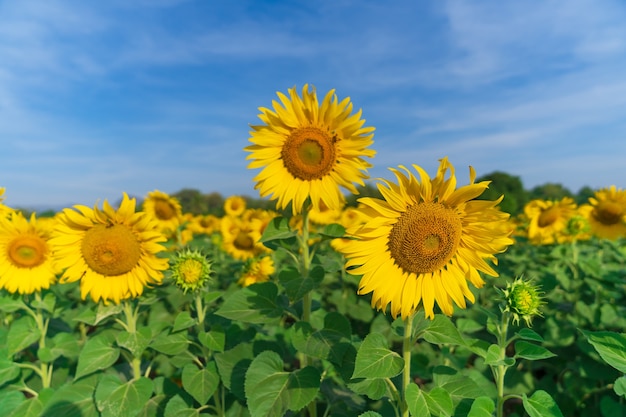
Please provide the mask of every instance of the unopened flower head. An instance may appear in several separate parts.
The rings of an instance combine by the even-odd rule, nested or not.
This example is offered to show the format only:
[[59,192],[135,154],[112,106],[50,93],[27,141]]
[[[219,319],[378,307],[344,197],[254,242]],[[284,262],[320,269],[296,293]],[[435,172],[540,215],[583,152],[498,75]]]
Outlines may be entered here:
[[211,263],[203,254],[196,250],[191,250],[187,249],[178,253],[174,259],[173,264],[171,269],[172,273],[172,278],[177,286],[179,286],[184,292],[191,291],[196,291],[204,287],[205,283],[210,279],[211,269]]
[[520,277],[515,279],[512,283],[509,283],[503,291],[505,298],[506,306],[503,310],[512,314],[514,324],[518,324],[520,319],[523,319],[529,328],[532,324],[532,320],[534,316],[542,316],[540,309],[545,303],[540,287],[527,280]]

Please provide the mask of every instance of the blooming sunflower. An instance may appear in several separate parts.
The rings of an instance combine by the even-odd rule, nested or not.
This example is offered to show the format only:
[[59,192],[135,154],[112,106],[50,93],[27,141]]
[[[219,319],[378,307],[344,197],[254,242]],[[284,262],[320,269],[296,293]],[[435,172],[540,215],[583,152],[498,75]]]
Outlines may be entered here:
[[244,287],[257,283],[269,281],[271,275],[275,272],[275,268],[273,260],[269,256],[265,256],[258,259],[254,259],[249,262],[244,272],[238,281],[238,284]]
[[363,127],[365,120],[361,118],[361,110],[351,116],[353,106],[349,97],[339,102],[334,90],[329,91],[320,105],[315,90],[309,90],[309,85],[304,85],[301,99],[295,88],[289,89],[289,97],[277,92],[281,104],[273,100],[273,109],[260,108],[263,125],[252,125],[250,142],[254,144],[243,149],[250,153],[246,159],[251,160],[247,168],[264,168],[254,179],[262,197],[270,196],[272,200],[277,199],[277,207],[284,210],[291,202],[293,215],[300,213],[306,200],[310,198],[312,206],[318,210],[322,200],[329,209],[341,209],[345,200],[339,186],[357,194],[355,183],[362,185],[367,169],[372,166],[362,157],[373,157],[376,152],[367,148],[373,143],[373,127]]
[[239,216],[243,214],[246,209],[246,202],[244,198],[240,196],[230,196],[225,200],[224,205],[224,211],[227,216]]
[[260,254],[269,251],[260,241],[262,234],[261,229],[262,223],[259,221],[246,221],[238,217],[227,216],[222,219],[221,224],[222,244],[224,251],[236,259],[241,260],[248,260]]
[[142,210],[147,213],[157,220],[159,226],[162,231],[167,233],[171,233],[175,231],[181,223],[182,217],[182,209],[178,200],[161,191],[156,190],[149,193],[143,202]]
[[372,293],[372,306],[384,311],[390,303],[391,316],[406,319],[422,308],[426,316],[432,318],[435,301],[444,314],[451,315],[453,311],[453,302],[461,308],[466,308],[466,300],[475,301],[466,281],[478,288],[485,284],[478,271],[494,276],[499,274],[485,261],[498,262],[494,254],[503,252],[514,241],[509,237],[511,229],[502,224],[510,217],[496,206],[503,200],[475,200],[488,186],[488,181],[475,183],[475,171],[470,166],[470,184],[457,189],[453,166],[443,157],[435,178],[431,179],[421,167],[412,165],[419,175],[420,181],[404,166],[391,170],[398,180],[398,184],[383,180],[378,187],[384,199],[366,197],[358,200],[366,207],[362,211],[367,217],[365,224],[348,229],[348,233],[356,238],[341,249],[347,259],[346,267],[351,274],[362,275],[358,290],[360,294]]
[[94,302],[101,300],[106,304],[110,299],[115,303],[142,295],[145,286],[161,283],[164,271],[169,267],[167,259],[156,257],[165,248],[159,243],[167,240],[160,231],[158,222],[151,216],[143,212],[136,212],[136,199],[130,199],[125,192],[118,210],[113,209],[105,199],[102,210],[97,207],[91,208],[81,205],[73,206],[76,210],[64,209],[59,218],[59,223],[52,241],[55,246],[55,257],[60,268],[65,269],[60,281],[65,282],[80,281],[81,296],[84,300],[89,293]]
[[566,230],[569,220],[577,214],[577,206],[573,199],[568,197],[564,197],[559,201],[552,201],[536,199],[531,201],[524,206],[524,213],[529,222],[527,230],[528,238],[531,243],[541,245],[565,242],[567,238]]
[[55,267],[52,255],[53,250],[50,241],[50,234],[48,228],[38,223],[34,213],[28,221],[20,212],[12,212],[6,217],[0,215],[0,287],[12,293],[29,294],[48,288],[56,281],[56,275],[59,271]]
[[626,236],[626,190],[618,189],[614,186],[596,191],[593,197],[589,198],[589,207],[586,211],[592,233],[598,237],[615,240],[617,238]]

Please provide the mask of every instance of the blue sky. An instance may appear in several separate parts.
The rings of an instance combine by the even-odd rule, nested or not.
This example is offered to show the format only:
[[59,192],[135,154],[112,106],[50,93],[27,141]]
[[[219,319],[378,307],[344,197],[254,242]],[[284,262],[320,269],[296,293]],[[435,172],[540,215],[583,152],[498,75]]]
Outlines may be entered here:
[[65,207],[75,204],[93,205],[103,200],[118,201],[124,191],[140,197],[155,189],[172,193],[184,188],[257,197],[253,180],[256,170],[248,170],[243,148],[248,145],[249,124],[258,124],[258,107],[269,107],[277,92],[312,83],[320,96],[335,87],[339,98],[350,97],[356,109],[361,108],[368,125],[376,127],[371,177],[392,178],[387,168],[417,163],[433,174],[440,158],[446,155],[456,167],[460,185],[467,183],[468,166],[473,165],[479,176],[498,170],[519,176],[527,189],[548,182],[561,183],[576,193],[581,186],[626,188],[626,5],[622,0],[527,1],[523,2],[476,1],[358,0],[308,1],[112,0],[108,1],[0,0],[0,186],[6,187],[5,204],[14,207]]

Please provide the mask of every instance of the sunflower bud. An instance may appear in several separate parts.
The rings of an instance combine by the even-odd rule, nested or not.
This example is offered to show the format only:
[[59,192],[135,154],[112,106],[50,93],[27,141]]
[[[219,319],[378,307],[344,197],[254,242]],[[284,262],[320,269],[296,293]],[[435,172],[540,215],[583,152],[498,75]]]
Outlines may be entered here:
[[520,277],[515,279],[512,283],[507,284],[507,286],[503,291],[506,303],[506,306],[503,311],[508,312],[512,314],[514,324],[518,324],[521,317],[525,322],[528,327],[532,327],[532,318],[535,316],[542,316],[540,309],[545,303],[540,287]]
[[184,292],[191,291],[196,291],[202,288],[210,278],[211,270],[211,263],[203,254],[196,250],[192,251],[188,249],[178,253],[173,260],[171,269],[172,273],[172,278],[177,286],[181,288]]

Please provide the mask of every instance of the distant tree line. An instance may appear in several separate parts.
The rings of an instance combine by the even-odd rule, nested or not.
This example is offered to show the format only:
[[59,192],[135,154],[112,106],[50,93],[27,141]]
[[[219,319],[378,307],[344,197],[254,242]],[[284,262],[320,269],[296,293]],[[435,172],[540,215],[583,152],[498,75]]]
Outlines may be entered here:
[[[579,204],[587,203],[589,197],[593,196],[594,190],[587,186],[581,188],[578,192],[574,193],[559,183],[547,183],[535,187],[529,190],[525,189],[519,177],[500,171],[496,171],[480,177],[475,181],[491,181],[489,188],[478,198],[483,199],[495,200],[504,194],[504,198],[500,205],[501,209],[513,215],[521,214],[525,204],[534,199],[559,200],[565,197],[571,197]],[[205,194],[195,189],[183,189],[171,195],[178,199],[184,212],[195,214],[213,214],[219,216],[224,215],[223,206],[226,197],[216,192]],[[347,206],[356,206],[358,198],[367,197],[383,198],[374,183],[367,183],[363,186],[358,188],[360,194],[347,196]],[[275,202],[265,199],[242,196],[246,200],[248,208],[275,209]]]

